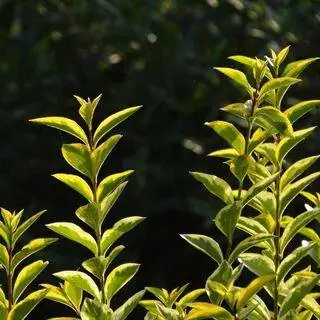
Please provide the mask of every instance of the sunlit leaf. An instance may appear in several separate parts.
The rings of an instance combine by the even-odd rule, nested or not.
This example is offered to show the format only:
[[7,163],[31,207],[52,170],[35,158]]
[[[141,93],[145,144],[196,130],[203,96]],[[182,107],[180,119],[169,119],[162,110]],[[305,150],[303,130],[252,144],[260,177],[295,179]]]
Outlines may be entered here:
[[41,118],[38,118],[30,120],[32,122],[42,124],[51,127],[55,128],[68,133],[78,138],[86,144],[88,145],[88,140],[86,135],[83,129],[73,120],[63,117],[45,117]]

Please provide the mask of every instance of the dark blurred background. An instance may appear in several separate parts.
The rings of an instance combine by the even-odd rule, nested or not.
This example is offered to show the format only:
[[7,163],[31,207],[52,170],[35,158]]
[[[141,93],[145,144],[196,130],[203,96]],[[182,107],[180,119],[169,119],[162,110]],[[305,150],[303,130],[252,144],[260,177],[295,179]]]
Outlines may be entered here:
[[[277,50],[291,44],[289,60],[320,56],[320,1],[302,0],[253,1],[233,0],[113,0],[80,0],[12,1],[0,1],[0,88],[1,96],[0,119],[0,205],[11,210],[25,208],[27,217],[45,207],[48,211],[39,224],[31,229],[26,240],[32,236],[54,235],[46,230],[43,224],[58,221],[74,221],[74,211],[85,203],[80,196],[51,177],[52,173],[75,173],[61,158],[60,144],[75,141],[69,136],[52,129],[28,124],[27,119],[52,115],[67,116],[81,120],[77,113],[78,105],[72,94],[93,98],[102,92],[103,97],[97,111],[96,124],[108,115],[125,107],[141,104],[145,107],[113,131],[125,135],[110,157],[103,169],[102,176],[128,169],[136,170],[120,199],[111,212],[106,228],[120,218],[131,215],[147,216],[147,221],[122,239],[127,248],[117,262],[135,261],[142,264],[139,274],[131,284],[117,296],[116,305],[146,285],[166,287],[170,289],[190,281],[190,288],[203,287],[205,280],[214,270],[215,263],[180,239],[178,233],[201,233],[213,236],[224,246],[225,239],[213,226],[212,220],[222,203],[210,195],[188,174],[189,170],[206,172],[222,176],[235,186],[235,182],[222,161],[204,157],[208,152],[227,146],[211,130],[202,126],[205,121],[230,118],[218,110],[222,105],[246,99],[244,94],[213,70],[213,66],[236,66],[226,57],[235,54],[263,57],[271,49]],[[78,268],[89,252],[69,241],[62,239],[37,257],[50,260],[50,265],[41,277],[40,282],[57,282],[51,273],[65,269]],[[291,105],[302,99],[314,99],[320,96],[319,61],[304,73],[304,82],[291,91],[285,103]],[[43,302],[32,315],[31,319],[42,319],[70,314],[68,310],[50,302]],[[291,160],[319,153],[319,134],[315,133],[289,156]],[[297,122],[296,128],[319,124],[319,110]],[[293,215],[302,211],[304,200],[300,198],[289,209]],[[138,309],[129,319],[142,319],[142,309]]]

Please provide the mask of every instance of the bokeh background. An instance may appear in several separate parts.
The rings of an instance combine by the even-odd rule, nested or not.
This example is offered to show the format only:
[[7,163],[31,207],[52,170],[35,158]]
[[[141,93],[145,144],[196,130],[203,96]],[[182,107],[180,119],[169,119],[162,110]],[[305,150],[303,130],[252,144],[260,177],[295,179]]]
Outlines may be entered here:
[[[39,224],[30,230],[36,236],[52,235],[43,224],[58,221],[74,221],[74,211],[85,202],[80,196],[54,179],[49,175],[60,172],[67,173],[75,172],[61,158],[60,145],[75,140],[54,130],[29,124],[27,120],[34,117],[54,115],[73,117],[81,121],[77,113],[78,105],[72,94],[93,98],[102,92],[103,96],[97,113],[96,124],[108,115],[125,107],[143,104],[144,108],[113,131],[123,133],[124,137],[112,154],[103,169],[105,175],[127,169],[136,169],[129,184],[110,214],[109,226],[121,217],[132,215],[147,216],[147,221],[121,240],[127,247],[117,262],[135,261],[142,264],[138,277],[116,298],[118,305],[125,298],[147,285],[171,288],[190,282],[190,288],[202,287],[206,279],[215,269],[214,262],[181,240],[178,233],[201,233],[213,236],[224,245],[225,238],[213,227],[212,219],[223,203],[208,194],[188,173],[190,169],[219,175],[235,183],[223,162],[204,156],[209,152],[226,145],[211,130],[203,126],[203,122],[218,119],[231,119],[218,109],[228,103],[245,100],[244,94],[213,70],[213,66],[236,66],[226,58],[234,54],[264,57],[271,49],[277,50],[291,44],[290,60],[320,56],[320,1],[302,0],[247,1],[241,0],[86,0],[48,0],[44,1],[26,0],[14,1],[0,1],[0,145],[0,205],[11,210],[25,208],[27,217],[45,207],[48,211]],[[89,252],[71,242],[62,239],[37,257],[51,260],[50,265],[40,278],[41,282],[56,282],[51,273],[65,269],[78,268]],[[290,105],[302,99],[320,98],[320,62],[304,72],[303,83],[291,91],[285,103]],[[44,302],[36,310],[30,318],[38,320],[71,314],[60,305]],[[292,160],[319,153],[319,132],[318,131],[289,156]],[[296,127],[319,124],[319,110],[300,120]],[[304,201],[300,197],[290,208],[292,215],[302,210]],[[143,313],[139,307],[129,319],[142,319]]]

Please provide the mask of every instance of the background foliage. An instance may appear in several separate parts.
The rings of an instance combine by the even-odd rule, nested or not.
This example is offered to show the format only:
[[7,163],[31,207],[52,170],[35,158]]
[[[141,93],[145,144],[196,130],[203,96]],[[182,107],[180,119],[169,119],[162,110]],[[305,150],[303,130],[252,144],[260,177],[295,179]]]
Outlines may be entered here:
[[[192,280],[191,288],[201,287],[213,268],[208,259],[185,244],[177,233],[196,233],[209,234],[213,225],[209,218],[220,206],[186,173],[195,169],[221,175],[228,173],[219,160],[205,158],[206,153],[219,148],[221,141],[202,125],[206,121],[227,118],[218,108],[233,101],[239,95],[212,67],[226,64],[226,56],[240,54],[263,57],[270,48],[276,49],[292,44],[290,57],[295,60],[319,55],[320,1],[314,0],[240,1],[196,0],[192,1],[166,0],[133,1],[79,0],[14,1],[9,0],[0,2],[0,73],[1,107],[0,198],[1,206],[11,209],[26,208],[26,215],[44,208],[49,209],[44,219],[46,223],[72,219],[76,208],[83,204],[77,195],[54,180],[49,174],[66,170],[67,166],[59,155],[61,142],[68,143],[70,138],[50,129],[31,126],[25,121],[31,118],[51,115],[72,116],[78,106],[72,94],[94,97],[103,92],[101,107],[97,110],[99,122],[105,114],[142,103],[145,107],[133,118],[120,126],[118,130],[124,137],[104,168],[103,174],[129,169],[137,170],[112,213],[115,222],[122,216],[135,215],[148,216],[146,222],[124,238],[127,249],[122,256],[123,261],[135,261],[143,264],[134,285],[122,293],[127,296],[146,285],[172,288]],[[87,252],[74,251],[74,243],[61,240],[40,257],[52,261],[41,281],[52,281],[51,272],[78,266]],[[312,99],[320,96],[319,63],[315,63],[304,75],[303,85],[291,90],[287,103],[291,105],[301,98]],[[319,134],[316,133],[291,155],[294,160],[301,151],[305,156],[314,155],[319,149],[318,144]],[[44,302],[34,313],[35,317],[56,315],[57,307],[49,309],[49,302]],[[319,110],[300,122],[301,126],[316,125],[319,120]],[[140,308],[132,318],[141,315]],[[296,206],[302,207],[301,197]],[[36,232],[48,233],[44,228]]]

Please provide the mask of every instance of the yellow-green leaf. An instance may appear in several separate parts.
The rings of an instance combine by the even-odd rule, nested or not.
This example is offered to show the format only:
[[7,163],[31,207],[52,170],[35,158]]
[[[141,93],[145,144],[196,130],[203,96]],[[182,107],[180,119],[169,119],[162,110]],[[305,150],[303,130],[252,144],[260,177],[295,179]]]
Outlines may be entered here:
[[106,160],[108,156],[116,145],[122,136],[120,135],[115,135],[111,137],[106,141],[97,147],[92,153],[92,160],[94,171],[94,176],[98,175],[101,168],[103,164]]
[[123,110],[113,114],[105,119],[98,127],[95,132],[94,135],[93,140],[96,146],[98,142],[99,142],[101,138],[116,126],[133,114],[141,108],[143,106],[137,106],[135,107],[127,108]]
[[91,179],[92,179],[93,175],[91,159],[89,147],[85,145],[80,143],[75,143],[73,144],[64,144],[61,149],[64,159],[74,168]]
[[222,179],[214,175],[210,175],[205,173],[195,172],[190,172],[190,173],[194,178],[202,183],[210,193],[214,194],[227,204],[231,204],[235,201],[232,194],[232,190],[228,183]]
[[43,249],[49,245],[57,241],[59,239],[55,238],[38,238],[40,239],[36,239],[32,240],[14,255],[11,263],[11,267],[14,273],[15,268],[25,259],[31,255]]
[[112,270],[107,277],[105,283],[105,292],[107,300],[110,301],[113,296],[132,279],[136,273],[137,273],[140,266],[139,264],[131,263],[127,263],[119,266]]
[[184,239],[194,247],[199,250],[203,252],[218,263],[221,263],[223,259],[223,255],[220,247],[218,243],[213,239],[209,237],[204,235],[194,234],[184,234],[180,236]]
[[23,268],[19,273],[16,279],[13,290],[13,301],[15,304],[22,293],[23,293],[28,286],[44,269],[48,264],[48,262],[45,262],[41,260],[32,263]]
[[235,318],[227,310],[220,306],[208,303],[202,302],[194,302],[189,304],[190,307],[193,308],[186,316],[184,319],[187,320],[196,320],[212,318],[218,320],[234,320]]
[[95,283],[90,276],[89,276],[83,272],[79,271],[60,271],[62,272],[55,273],[54,276],[70,283],[74,286],[90,294],[98,300],[100,301],[100,294],[99,289]]
[[236,149],[237,151],[240,155],[244,153],[245,149],[245,139],[238,129],[232,124],[228,122],[224,121],[214,121],[209,123],[210,122],[204,123],[211,128],[221,137],[227,141],[229,145]]
[[89,233],[85,231],[80,227],[73,223],[65,222],[56,222],[58,223],[53,223],[45,225],[49,228],[49,229],[61,235],[86,247],[90,250],[96,255],[97,255],[98,249],[97,244],[95,240]]
[[311,134],[316,127],[312,127],[306,129],[295,131],[292,138],[287,137],[283,138],[277,146],[276,153],[276,157],[278,161],[279,164],[281,164],[285,157],[289,152],[289,151]]
[[216,226],[220,229],[221,232],[225,234],[226,237],[230,240],[233,236],[234,231],[241,213],[242,205],[241,201],[237,201],[232,204],[226,206],[220,210],[216,216],[215,221]]
[[30,120],[32,122],[42,124],[51,127],[55,128],[68,133],[78,138],[86,144],[88,145],[88,140],[86,135],[83,129],[73,120],[63,117],[45,117],[41,118],[38,118]]
[[306,101],[303,101],[291,107],[284,111],[284,113],[289,120],[292,124],[299,119],[304,115],[309,112],[313,110],[316,107],[320,106],[320,100],[310,100]]
[[245,288],[241,289],[237,297],[237,300],[236,307],[238,311],[242,309],[247,303],[250,298],[263,288],[266,284],[275,279],[275,274],[268,274],[270,275],[265,275],[255,279]]
[[288,294],[283,301],[280,309],[279,314],[280,317],[284,317],[289,311],[296,308],[302,300],[314,287],[320,279],[320,275],[319,275],[309,280],[306,280],[294,287]]
[[34,292],[29,295],[18,303],[14,305],[8,315],[7,320],[24,320],[29,314],[37,305],[39,303],[45,298],[47,291],[46,289],[42,289]]
[[256,119],[261,119],[268,124],[268,127],[264,129],[269,129],[269,126],[273,128],[282,135],[289,137],[293,137],[293,129],[291,123],[284,113],[283,113],[278,109],[273,107],[268,106],[260,108],[259,109],[255,111],[254,116]]
[[297,216],[285,229],[280,239],[280,250],[281,254],[283,253],[286,247],[293,237],[306,225],[316,218],[320,216],[320,208],[318,208],[311,211],[307,211]]
[[132,170],[128,170],[120,173],[113,174],[103,179],[100,183],[97,189],[97,197],[100,202],[109,194],[129,177],[134,171]]
[[242,72],[238,70],[230,68],[221,67],[217,67],[213,69],[215,69],[224,74],[228,77],[234,82],[238,84],[244,88],[249,94],[251,96],[253,90],[248,81],[246,75]]
[[92,191],[90,187],[86,181],[80,177],[75,175],[69,174],[54,174],[53,177],[64,183],[76,191],[84,197],[91,203],[94,199]]
[[290,183],[299,176],[312,165],[317,161],[320,156],[310,156],[312,157],[305,158],[298,161],[291,165],[283,174],[280,181],[280,185],[281,189],[283,189]]

